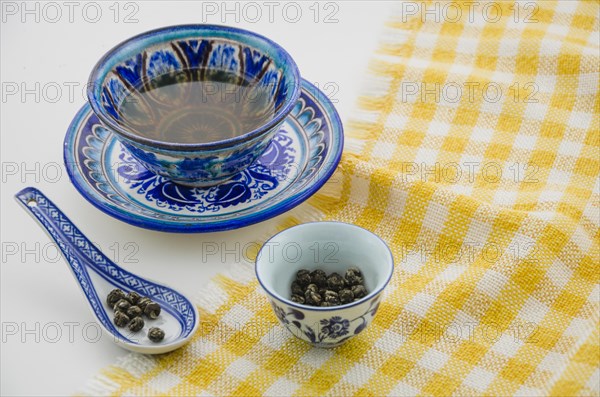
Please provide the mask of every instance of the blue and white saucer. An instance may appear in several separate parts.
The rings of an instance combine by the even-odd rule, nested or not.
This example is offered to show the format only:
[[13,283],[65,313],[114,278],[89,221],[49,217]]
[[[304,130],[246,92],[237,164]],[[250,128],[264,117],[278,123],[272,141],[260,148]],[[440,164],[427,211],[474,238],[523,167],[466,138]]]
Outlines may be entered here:
[[301,96],[291,113],[284,122],[269,147],[258,161],[246,170],[227,181],[213,187],[199,188],[181,186],[148,171],[132,157],[111,132],[102,126],[88,104],[80,110],[68,129],[64,143],[64,159],[71,181],[80,193],[97,208],[120,220],[144,228],[172,232],[209,232],[233,229],[263,221],[289,210],[304,201],[317,191],[330,177],[339,163],[343,147],[343,128],[337,112],[325,94],[303,79]]

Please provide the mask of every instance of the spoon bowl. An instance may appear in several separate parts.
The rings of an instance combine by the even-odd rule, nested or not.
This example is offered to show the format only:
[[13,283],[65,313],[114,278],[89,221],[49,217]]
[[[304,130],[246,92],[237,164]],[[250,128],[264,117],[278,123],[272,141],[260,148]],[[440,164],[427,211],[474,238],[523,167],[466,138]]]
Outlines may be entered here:
[[[162,354],[176,349],[188,342],[199,325],[199,316],[196,308],[186,296],[171,288],[138,276],[120,267],[109,259],[89,241],[69,219],[40,191],[29,186],[17,193],[15,197],[29,213],[33,215],[61,250],[72,272],[89,304],[92,311],[104,331],[113,336],[114,342],[128,350],[145,354]],[[134,292],[147,297],[161,306],[160,316],[154,320],[146,319],[143,329],[137,332],[130,332],[127,327],[119,328],[112,321],[113,313],[106,301],[107,294],[116,287],[126,292]],[[162,342],[156,343],[149,340],[147,334],[151,327],[159,327],[166,333]]]

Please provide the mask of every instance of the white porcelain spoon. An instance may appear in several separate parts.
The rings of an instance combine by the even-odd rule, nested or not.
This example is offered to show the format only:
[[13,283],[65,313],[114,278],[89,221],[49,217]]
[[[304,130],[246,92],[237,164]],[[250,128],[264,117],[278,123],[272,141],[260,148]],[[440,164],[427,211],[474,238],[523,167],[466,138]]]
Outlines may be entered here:
[[[29,187],[17,193],[16,198],[39,222],[61,250],[82,290],[98,322],[106,332],[112,335],[115,343],[124,348],[136,352],[147,354],[157,354],[169,352],[182,346],[191,338],[199,324],[199,316],[196,308],[187,297],[173,289],[137,276],[119,267],[98,250],[61,211],[45,196],[37,189]],[[161,312],[158,318],[154,320],[144,318],[145,323],[143,329],[137,332],[132,332],[126,327],[117,327],[113,321],[113,312],[106,302],[107,293],[118,287],[126,292],[134,291],[142,296],[146,296],[161,305]],[[165,333],[164,339],[157,343],[151,341],[147,334],[151,327],[161,328]]]

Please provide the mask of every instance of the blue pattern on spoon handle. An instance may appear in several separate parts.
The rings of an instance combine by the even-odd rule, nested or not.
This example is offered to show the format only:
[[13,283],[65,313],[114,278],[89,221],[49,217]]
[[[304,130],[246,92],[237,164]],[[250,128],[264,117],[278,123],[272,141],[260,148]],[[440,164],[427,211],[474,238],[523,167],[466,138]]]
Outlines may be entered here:
[[182,337],[186,337],[193,331],[196,321],[196,312],[187,298],[171,288],[157,284],[134,275],[116,265],[97,249],[63,213],[45,195],[35,188],[27,187],[15,195],[17,199],[41,224],[56,243],[63,253],[99,321],[110,331],[115,335],[119,335],[131,343],[135,342],[123,337],[108,317],[103,307],[102,302],[93,286],[88,271],[88,267],[117,288],[133,291],[145,296],[149,296],[177,319],[181,325]]
[[79,230],[45,195],[35,188],[28,187],[17,193],[16,197],[32,215],[36,218],[59,247],[88,300],[98,320],[108,329],[118,335],[118,332],[102,307],[100,299],[92,285],[86,265],[93,267],[94,261],[110,262]]

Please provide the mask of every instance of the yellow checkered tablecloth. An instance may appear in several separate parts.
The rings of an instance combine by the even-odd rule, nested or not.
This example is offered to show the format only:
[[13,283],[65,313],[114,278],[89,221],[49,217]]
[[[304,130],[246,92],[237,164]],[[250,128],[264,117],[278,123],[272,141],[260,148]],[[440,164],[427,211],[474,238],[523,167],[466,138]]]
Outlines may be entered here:
[[600,221],[599,38],[597,1],[453,3],[435,2],[403,2],[388,25],[353,122],[348,123],[345,152],[338,171],[318,194],[280,219],[280,228],[315,219],[333,219],[354,223],[378,233],[393,249],[397,267],[374,324],[345,345],[331,350],[311,348],[282,329],[254,278],[251,263],[239,264],[230,275],[218,276],[199,297],[202,325],[190,345],[169,355],[154,358],[131,354],[88,383],[86,394],[211,395],[555,395],[600,395],[599,309],[600,293],[599,225]]

